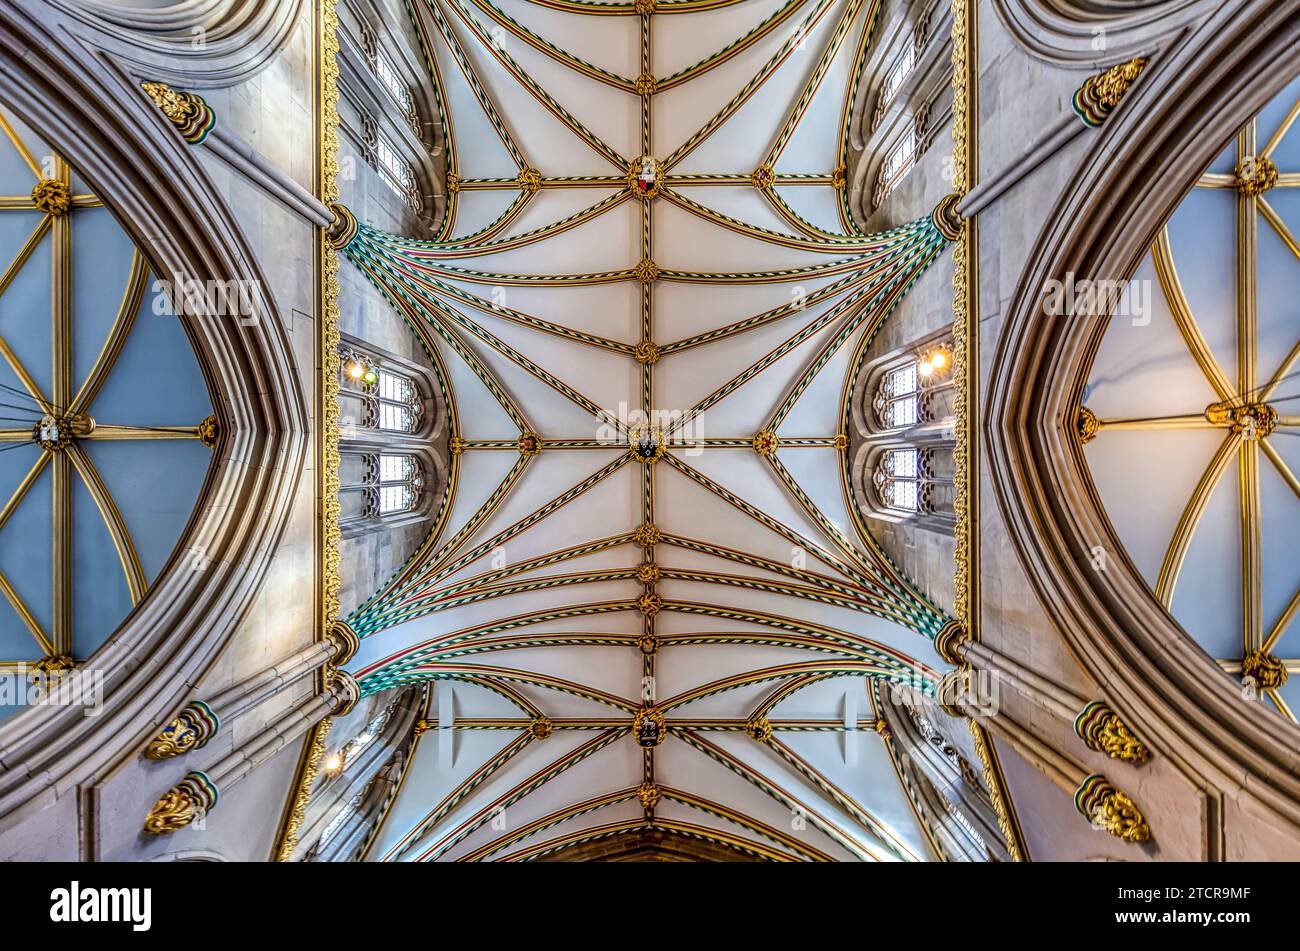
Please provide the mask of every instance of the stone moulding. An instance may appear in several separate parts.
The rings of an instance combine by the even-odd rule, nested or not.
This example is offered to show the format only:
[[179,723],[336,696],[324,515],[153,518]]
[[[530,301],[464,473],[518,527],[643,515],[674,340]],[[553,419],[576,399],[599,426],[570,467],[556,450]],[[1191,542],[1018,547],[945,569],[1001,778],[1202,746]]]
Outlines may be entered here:
[[[1116,538],[1087,469],[1075,427],[1082,388],[1106,318],[1062,322],[1040,312],[1036,290],[1072,271],[1076,280],[1126,277],[1185,192],[1225,143],[1223,130],[1238,128],[1300,70],[1300,10],[1289,4],[1226,4],[1154,59],[1119,111],[1100,129],[1074,178],[1089,185],[1063,195],[1031,250],[993,359],[984,432],[993,488],[1015,550],[1045,610],[1080,665],[1142,729],[1146,740],[1176,762],[1191,788],[1208,797],[1226,795],[1300,842],[1300,728],[1277,717],[1259,715],[1157,601]],[[1202,860],[1224,858],[1224,829],[1208,828]],[[1088,555],[1098,543],[1118,554],[1106,572],[1092,571]]]
[[[91,719],[72,707],[34,707],[0,725],[0,829],[53,795],[90,781],[149,741],[156,723],[172,716],[215,662],[254,599],[293,508],[306,450],[307,408],[302,400],[293,350],[273,301],[258,293],[251,303],[259,319],[245,326],[229,321],[187,321],[187,333],[230,427],[179,549],[202,545],[212,567],[204,572],[190,571],[181,559],[168,565],[133,614],[86,663],[105,671],[104,713]],[[54,143],[102,197],[147,256],[155,273],[184,273],[201,282],[238,280],[254,288],[268,286],[250,245],[191,148],[148,113],[156,107],[142,95],[128,68],[100,47],[103,38],[71,4],[0,0],[0,60],[0,99],[43,138]],[[263,514],[257,521],[241,518],[249,510]]]

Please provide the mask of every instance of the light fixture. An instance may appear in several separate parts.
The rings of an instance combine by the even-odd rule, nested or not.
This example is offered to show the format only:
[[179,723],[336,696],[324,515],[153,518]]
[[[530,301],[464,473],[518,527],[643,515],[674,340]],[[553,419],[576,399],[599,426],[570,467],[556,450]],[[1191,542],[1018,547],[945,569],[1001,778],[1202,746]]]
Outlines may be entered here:
[[923,377],[927,378],[951,368],[952,358],[950,350],[944,345],[938,345],[923,354],[917,366],[918,373]]
[[362,377],[363,382],[368,385],[374,385],[378,379],[378,375],[376,371],[373,367],[366,367]]
[[350,377],[354,379],[359,379],[363,376],[365,369],[358,361],[353,361],[348,364],[347,371]]
[[337,774],[342,770],[344,763],[343,756],[339,753],[334,753],[326,758],[324,765],[325,771],[330,774]]

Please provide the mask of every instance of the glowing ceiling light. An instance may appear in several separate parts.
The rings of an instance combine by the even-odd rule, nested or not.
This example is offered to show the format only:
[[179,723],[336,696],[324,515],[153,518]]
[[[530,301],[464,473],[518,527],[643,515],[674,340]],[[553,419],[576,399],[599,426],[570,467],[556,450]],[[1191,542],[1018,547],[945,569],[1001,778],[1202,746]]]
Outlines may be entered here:
[[350,377],[354,379],[360,379],[363,375],[366,369],[358,362],[354,361],[348,364],[347,371]]

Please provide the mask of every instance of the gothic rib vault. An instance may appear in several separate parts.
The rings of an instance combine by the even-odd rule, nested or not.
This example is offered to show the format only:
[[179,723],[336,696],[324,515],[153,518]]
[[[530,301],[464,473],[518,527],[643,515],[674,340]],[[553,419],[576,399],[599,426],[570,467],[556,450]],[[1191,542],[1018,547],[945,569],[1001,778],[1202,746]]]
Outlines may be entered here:
[[850,106],[878,7],[869,0],[592,4],[570,0],[421,0],[414,9],[447,132],[449,210],[436,241],[414,240],[368,228],[341,207],[333,242],[409,322],[451,380],[455,474],[436,527],[404,569],[348,618],[362,645],[349,667],[365,693],[436,683],[421,742],[368,854],[380,860],[524,859],[652,825],[664,834],[703,839],[772,860],[920,860],[932,848],[897,778],[864,681],[904,681],[930,693],[944,665],[931,642],[951,621],[855,529],[845,489],[844,382],[871,337],[952,236],[941,212],[881,234],[860,234],[850,220],[844,188]]

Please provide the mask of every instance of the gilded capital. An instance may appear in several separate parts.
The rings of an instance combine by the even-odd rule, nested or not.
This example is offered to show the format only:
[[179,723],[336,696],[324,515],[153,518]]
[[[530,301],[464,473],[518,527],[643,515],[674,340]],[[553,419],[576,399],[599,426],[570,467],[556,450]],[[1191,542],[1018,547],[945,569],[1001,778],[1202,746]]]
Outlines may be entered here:
[[643,259],[633,268],[633,274],[637,281],[643,284],[650,284],[655,282],[659,278],[660,270],[655,262],[649,259]]
[[1256,197],[1268,191],[1277,185],[1279,178],[1279,171],[1274,161],[1266,156],[1244,156],[1234,170],[1234,186],[1239,193]]
[[205,773],[191,770],[178,784],[167,791],[153,806],[145,820],[143,831],[149,835],[170,834],[203,817],[216,806],[219,796],[218,789]]
[[348,662],[355,654],[359,648],[360,640],[353,628],[344,620],[335,620],[332,624],[329,631],[329,638],[337,647],[337,651],[330,662],[335,666],[340,666]]
[[534,167],[525,166],[518,174],[517,181],[521,190],[531,195],[536,193],[542,186],[542,177],[540,171]]
[[360,225],[356,218],[345,205],[338,202],[332,202],[327,205],[334,217],[330,224],[326,227],[326,237],[331,247],[339,251],[346,249],[358,233]]
[[963,666],[946,673],[937,683],[935,697],[941,708],[952,717],[961,717],[966,715],[963,709],[964,703],[970,700],[970,683],[969,670]]
[[196,700],[188,704],[178,714],[148,745],[144,753],[146,758],[157,760],[168,759],[203,747],[219,730],[220,722],[214,711],[203,701]]
[[1151,832],[1148,824],[1130,797],[1116,789],[1101,774],[1092,774],[1084,779],[1075,795],[1076,809],[1099,829],[1125,842],[1139,844],[1151,841]]
[[935,651],[946,661],[956,666],[961,665],[964,661],[959,652],[960,643],[966,638],[966,633],[959,621],[955,619],[950,619],[935,637],[934,642]]
[[540,453],[543,447],[542,441],[536,432],[526,431],[519,436],[517,442],[517,447],[520,455],[526,458],[530,458],[534,457]]
[[941,235],[948,241],[955,241],[961,235],[963,219],[956,209],[960,196],[953,193],[942,198],[932,212],[932,222]]
[[1119,104],[1129,88],[1146,67],[1148,60],[1144,57],[1137,57],[1127,62],[1119,64],[1097,75],[1088,78],[1073,96],[1073,108],[1081,120],[1089,127],[1099,127]]
[[773,456],[779,447],[779,437],[775,432],[768,430],[761,430],[752,437],[752,446],[757,454],[764,457]]
[[329,688],[337,694],[338,701],[330,716],[344,716],[352,711],[361,698],[361,690],[355,678],[349,673],[343,670],[331,669],[330,676]]
[[1151,756],[1151,752],[1141,740],[1104,701],[1092,701],[1078,715],[1075,722],[1075,732],[1091,750],[1104,753],[1111,758],[1135,765],[1147,762]]
[[636,601],[637,608],[644,617],[649,618],[653,618],[659,613],[663,606],[663,601],[660,596],[652,592],[648,592],[641,595]]
[[632,722],[632,733],[639,746],[646,749],[652,748],[661,744],[667,732],[667,722],[663,713],[655,707],[646,707],[639,710]]
[[214,413],[201,420],[196,429],[196,434],[200,442],[207,448],[215,448],[220,437],[220,426],[217,418]]
[[654,342],[647,340],[642,340],[635,346],[633,355],[637,362],[643,365],[652,365],[658,362],[660,355],[660,349]]
[[146,82],[142,84],[143,90],[176,128],[183,138],[191,144],[201,144],[214,127],[216,120],[215,114],[201,96],[177,90],[162,82]]

